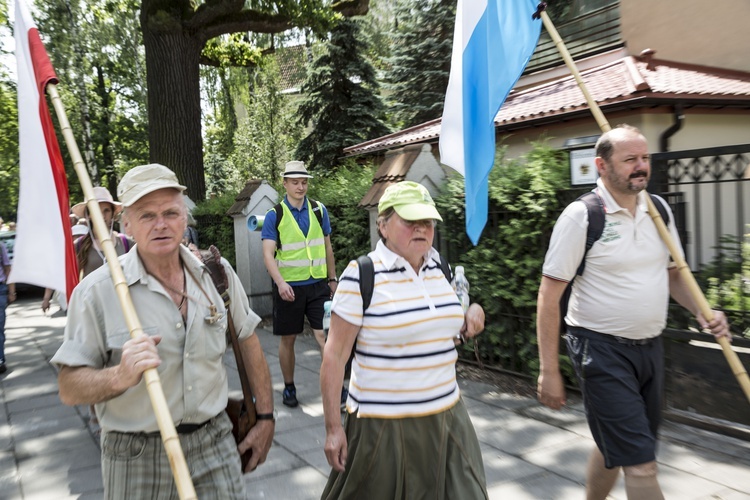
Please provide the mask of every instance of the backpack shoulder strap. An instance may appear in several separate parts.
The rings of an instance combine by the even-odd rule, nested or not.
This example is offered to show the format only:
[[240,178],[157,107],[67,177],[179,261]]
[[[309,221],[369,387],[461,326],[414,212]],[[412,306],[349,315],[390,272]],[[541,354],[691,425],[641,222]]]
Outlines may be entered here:
[[357,258],[357,262],[359,269],[359,279],[360,293],[362,297],[363,305],[363,314],[369,307],[372,298],[374,287],[374,265],[372,260],[368,255],[364,255]]
[[282,202],[280,202],[272,208],[276,215],[275,228],[277,236],[276,245],[277,249],[281,246],[280,237],[280,233],[279,229],[282,217],[283,217],[284,211],[282,206]]
[[207,268],[212,279],[213,283],[223,300],[228,310],[230,303],[230,297],[228,291],[228,280],[225,269],[221,263],[221,255],[219,250],[213,244],[206,250],[198,250],[200,259]]
[[453,276],[452,271],[448,262],[440,256],[439,258],[439,262],[441,270],[448,281],[450,283],[452,282]]
[[605,212],[602,200],[595,191],[591,191],[580,196],[577,200],[583,202],[587,208],[588,216],[588,222],[586,239],[584,255],[576,273],[578,275],[582,275],[585,268],[585,263],[586,255],[593,245],[601,236],[603,232],[605,223]]
[[312,209],[317,219],[322,228],[322,226],[323,210],[320,202],[312,199],[309,199],[313,208]]
[[667,227],[670,222],[669,212],[662,202],[662,198],[654,194],[649,194],[653,202],[664,222]]
[[130,245],[127,236],[121,233],[119,235],[125,251],[125,253],[128,253],[130,249]]

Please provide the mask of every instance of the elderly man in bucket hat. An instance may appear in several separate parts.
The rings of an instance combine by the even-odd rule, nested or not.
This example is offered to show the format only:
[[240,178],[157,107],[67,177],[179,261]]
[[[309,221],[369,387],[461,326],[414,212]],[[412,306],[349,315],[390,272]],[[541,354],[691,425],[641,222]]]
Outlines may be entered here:
[[[331,227],[326,207],[321,203],[307,198],[308,179],[312,178],[302,161],[291,161],[286,163],[282,176],[286,195],[282,201],[266,213],[262,233],[264,262],[273,282],[273,334],[281,337],[279,348],[279,361],[285,386],[282,395],[282,403],[290,407],[296,407],[298,403],[294,381],[295,361],[294,347],[296,338],[303,330],[306,316],[322,352],[325,342],[325,333],[323,329],[324,305],[336,290],[337,283],[334,257],[330,239]],[[346,391],[342,390],[341,402],[345,401]]]
[[222,261],[228,277],[231,315],[237,330],[255,398],[259,421],[237,447],[232,434],[232,424],[224,411],[228,397],[227,373],[222,359],[226,349],[227,313],[206,267],[180,242],[188,220],[182,187],[173,172],[158,163],[133,168],[123,178],[118,187],[126,230],[135,237],[136,247],[120,259],[129,292],[145,334],[133,339],[120,309],[108,266],[100,267],[81,282],[72,295],[63,343],[51,361],[59,367],[60,400],[69,405],[95,404],[100,419],[103,481],[106,499],[136,499],[177,498],[177,494],[155,416],[150,407],[143,371],[156,367],[199,499],[245,499],[240,453],[253,449],[248,471],[265,461],[274,434],[273,405],[269,369],[254,330],[260,319],[250,308],[239,278],[226,261]]

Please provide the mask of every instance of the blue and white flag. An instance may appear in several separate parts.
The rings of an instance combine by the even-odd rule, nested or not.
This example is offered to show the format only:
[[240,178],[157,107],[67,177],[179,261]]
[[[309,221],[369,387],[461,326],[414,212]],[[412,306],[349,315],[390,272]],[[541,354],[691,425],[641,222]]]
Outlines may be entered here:
[[441,162],[465,176],[466,226],[468,237],[476,245],[487,221],[488,201],[488,178],[495,158],[495,134],[494,119],[505,99],[521,75],[537,44],[542,24],[540,19],[532,19],[540,0],[458,0],[450,77],[445,100],[439,141]]

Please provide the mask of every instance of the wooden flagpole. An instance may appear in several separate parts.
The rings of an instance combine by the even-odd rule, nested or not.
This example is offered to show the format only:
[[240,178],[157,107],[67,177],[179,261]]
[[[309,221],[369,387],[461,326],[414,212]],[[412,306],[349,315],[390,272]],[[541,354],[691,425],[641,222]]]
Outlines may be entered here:
[[[49,83],[46,88],[56,112],[67,147],[69,151],[84,194],[90,218],[93,222],[98,241],[110,269],[112,279],[131,337],[136,338],[144,333],[130,296],[128,287],[108,228],[105,223],[97,200],[93,192],[93,187],[75,139],[63,105],[55,84]],[[157,370],[152,368],[145,371],[143,375],[161,434],[163,443],[168,457],[180,499],[185,500],[198,500],[186,462],[166,400]]]
[[[694,276],[674,241],[650,196],[646,196],[649,214],[653,220],[661,237],[664,241],[678,269],[701,313],[707,321],[711,321],[714,315]],[[590,94],[573,60],[545,10],[540,10],[539,13],[545,27],[585,97],[592,113],[600,128],[604,132],[610,131],[611,127],[601,111],[597,103]],[[750,403],[750,379],[739,358],[732,348],[728,339],[721,337],[717,340],[732,370],[748,400]]]

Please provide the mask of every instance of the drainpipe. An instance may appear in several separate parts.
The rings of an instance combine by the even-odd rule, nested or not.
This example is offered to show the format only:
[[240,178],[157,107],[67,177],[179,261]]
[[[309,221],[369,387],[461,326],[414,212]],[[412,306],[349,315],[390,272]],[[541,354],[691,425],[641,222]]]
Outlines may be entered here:
[[682,103],[677,103],[674,108],[674,123],[659,136],[659,152],[665,152],[669,151],[669,139],[682,128],[684,120],[683,108]]
[[[684,120],[683,105],[678,102],[674,107],[674,121],[672,125],[659,135],[659,152],[665,152],[669,151],[669,139],[683,127]],[[665,192],[668,188],[667,174],[666,169],[660,169],[652,170],[652,176],[648,188],[649,191],[655,193]]]

